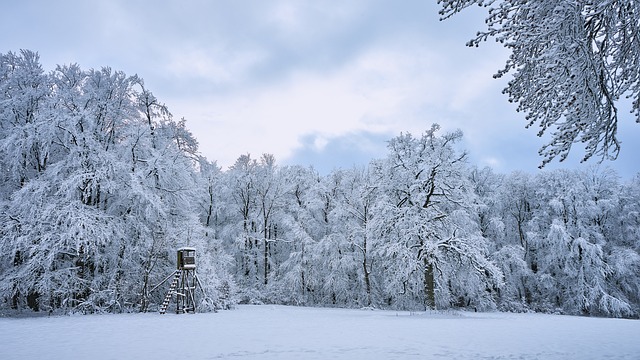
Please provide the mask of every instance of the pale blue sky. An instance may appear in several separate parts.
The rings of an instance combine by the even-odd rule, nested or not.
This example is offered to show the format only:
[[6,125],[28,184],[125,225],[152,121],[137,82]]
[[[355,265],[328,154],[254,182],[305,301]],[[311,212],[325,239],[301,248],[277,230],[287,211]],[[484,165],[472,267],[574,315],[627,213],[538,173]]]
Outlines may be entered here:
[[[445,131],[460,128],[464,133],[464,147],[469,151],[471,163],[491,166],[500,173],[521,170],[534,173],[541,160],[536,153],[543,141],[536,137],[537,129],[524,130],[524,114],[518,114],[501,91],[507,79],[495,80],[491,77],[505,62],[508,53],[492,41],[479,48],[465,48],[465,42],[484,26],[482,9],[475,9],[440,23],[435,0],[306,1],[282,0],[268,1],[142,0],[72,1],[22,0],[5,4],[0,29],[0,53],[25,49],[38,51],[46,71],[53,70],[56,64],[78,63],[84,69],[106,66],[143,77],[148,88],[167,105],[176,118],[186,117],[188,126],[199,141],[201,153],[226,169],[239,155],[249,153],[257,159],[262,153],[273,153],[280,164],[312,165],[324,173],[334,168],[343,168],[385,156],[386,141],[404,131],[418,135],[438,122]],[[605,163],[627,178],[640,170],[634,156],[640,153],[640,127],[626,111],[622,111],[619,127],[623,150],[618,161]],[[576,150],[565,164],[552,163],[550,168],[577,167],[582,154]]]

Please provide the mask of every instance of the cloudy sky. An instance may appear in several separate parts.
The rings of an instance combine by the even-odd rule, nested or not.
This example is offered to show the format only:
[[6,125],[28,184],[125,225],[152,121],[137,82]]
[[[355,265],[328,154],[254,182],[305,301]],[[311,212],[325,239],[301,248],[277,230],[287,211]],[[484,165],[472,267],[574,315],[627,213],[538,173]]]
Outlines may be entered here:
[[[385,155],[387,140],[405,131],[418,135],[437,122],[446,131],[461,129],[465,135],[462,147],[469,151],[471,164],[492,166],[498,172],[524,171],[534,172],[541,161],[536,152],[545,141],[536,137],[536,129],[526,130],[524,118],[501,92],[508,79],[495,80],[491,77],[504,63],[509,53],[493,42],[469,49],[464,43],[485,25],[483,9],[474,9],[441,23],[434,0],[353,0],[349,1],[255,0],[159,0],[51,1],[21,0],[4,4],[0,32],[0,53],[29,49],[39,52],[45,71],[53,70],[57,64],[77,63],[85,69],[107,66],[130,75],[138,74],[159,100],[165,103],[176,118],[185,117],[205,156],[226,170],[242,153],[257,158],[263,153],[274,154],[279,164],[312,165],[322,173],[363,163]],[[621,111],[619,129],[623,149],[618,161],[606,163],[627,179],[640,170],[634,157],[640,153],[640,127],[626,111]],[[565,164],[555,161],[549,168],[578,167],[582,154],[576,150]]]

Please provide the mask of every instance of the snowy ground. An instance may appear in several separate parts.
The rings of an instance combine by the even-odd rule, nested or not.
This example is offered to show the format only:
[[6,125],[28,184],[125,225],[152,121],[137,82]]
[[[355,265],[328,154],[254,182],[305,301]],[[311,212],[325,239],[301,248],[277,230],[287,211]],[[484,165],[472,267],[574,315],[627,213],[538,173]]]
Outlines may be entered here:
[[0,359],[249,359],[640,359],[640,321],[532,314],[478,313],[411,313],[407,312],[308,308],[277,306],[240,306],[235,310],[217,313],[176,315],[140,314],[51,317],[12,319],[0,318]]

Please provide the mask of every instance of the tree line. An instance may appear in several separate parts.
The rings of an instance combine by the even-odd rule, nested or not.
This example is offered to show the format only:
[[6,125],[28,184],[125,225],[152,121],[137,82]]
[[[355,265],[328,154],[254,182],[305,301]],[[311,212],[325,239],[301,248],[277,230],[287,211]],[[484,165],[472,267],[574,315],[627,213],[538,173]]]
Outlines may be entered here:
[[503,174],[469,165],[466,152],[458,150],[462,132],[442,133],[436,124],[419,136],[404,133],[389,140],[387,154],[366,166],[335,170],[324,176],[310,167],[278,165],[273,155],[241,155],[227,171],[199,155],[196,138],[145,87],[142,79],[108,68],[85,70],[76,65],[65,65],[45,74],[34,51],[0,54],[0,309],[90,313],[155,310],[165,294],[152,288],[175,269],[175,249],[186,245],[197,248],[197,270],[206,292],[201,305],[215,310],[237,302],[402,309],[437,309],[460,308],[483,310],[534,311],[636,318],[640,313],[640,175],[623,184],[613,170],[602,168]]

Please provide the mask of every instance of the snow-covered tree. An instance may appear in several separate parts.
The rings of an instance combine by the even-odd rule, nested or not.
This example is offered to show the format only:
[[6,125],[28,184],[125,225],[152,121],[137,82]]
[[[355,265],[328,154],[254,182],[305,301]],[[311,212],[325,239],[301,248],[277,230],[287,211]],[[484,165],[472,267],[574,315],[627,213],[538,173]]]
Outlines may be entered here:
[[478,222],[483,236],[491,239],[495,241],[504,241],[504,222],[502,218],[499,193],[500,195],[501,186],[504,181],[505,177],[502,175],[494,173],[492,169],[486,167],[482,169],[474,168],[470,170],[469,180],[476,196],[476,203],[475,211],[478,217]]
[[[149,294],[150,287],[175,268],[175,247],[202,243],[203,234],[194,200],[197,187],[196,158],[197,142],[186,129],[184,121],[174,121],[166,108],[145,88],[141,79],[107,68],[86,71],[75,65],[60,66],[52,73],[43,76],[34,53],[23,52],[21,57],[11,54],[1,57],[8,64],[0,83],[5,91],[2,117],[3,135],[0,141],[0,161],[4,175],[3,188],[0,248],[13,261],[0,263],[0,295],[10,307],[86,312],[129,311],[140,305],[145,310],[153,294]],[[212,255],[204,258],[202,265],[222,259]]]
[[238,251],[234,251],[236,259],[236,273],[239,281],[247,291],[245,301],[251,301],[266,297],[266,290],[273,270],[278,267],[280,263],[286,259],[288,252],[282,248],[284,255],[275,256],[278,251],[277,247],[284,247],[281,241],[283,233],[283,208],[289,185],[281,179],[279,170],[272,155],[264,154],[259,161],[247,155],[241,155],[230,169],[226,179],[233,211],[226,234],[235,238],[235,246]]
[[5,198],[12,192],[24,185],[27,181],[46,169],[47,164],[52,160],[51,150],[52,142],[51,132],[53,127],[46,114],[49,99],[51,83],[41,67],[38,54],[24,49],[20,54],[10,52],[6,54],[0,54],[0,168],[3,172],[0,176],[0,199]]
[[350,306],[372,306],[378,299],[374,289],[376,284],[373,273],[373,249],[375,237],[369,224],[373,216],[373,208],[376,200],[377,190],[374,177],[364,168],[353,168],[346,170],[335,170],[328,177],[326,183],[326,192],[323,196],[323,212],[327,210],[326,221],[328,230],[312,247],[311,260],[323,285],[316,290],[322,294],[323,301],[333,304],[342,304]]
[[[259,218],[258,231],[261,235],[259,241],[262,245],[262,280],[265,286],[268,285],[272,270],[278,267],[280,261],[285,260],[274,255],[278,251],[278,243],[283,233],[283,226],[282,219],[285,202],[285,197],[288,192],[290,184],[282,180],[282,178],[274,156],[270,154],[262,154],[257,172],[256,191],[256,200],[258,204]],[[280,243],[280,248],[285,244]]]
[[595,155],[605,159],[615,159],[620,151],[620,143],[617,136],[619,114],[618,107],[622,98],[632,98],[632,107],[636,122],[640,122],[640,3],[634,0],[439,0],[442,18],[447,18],[475,4],[489,8],[486,28],[467,44],[473,47],[492,36],[512,52],[506,64],[495,76],[513,75],[504,92],[509,95],[509,100],[518,103],[518,110],[526,113],[527,127],[538,124],[540,128],[538,136],[551,131],[551,141],[540,149],[543,158],[541,167],[557,156],[564,161],[574,143],[584,143],[586,152],[583,161]]
[[611,294],[617,298],[624,299],[632,306],[634,315],[640,314],[640,175],[637,175],[621,187],[619,198],[618,207],[615,211],[615,215],[610,224],[615,224],[609,233],[605,250],[609,267],[608,279]]
[[376,237],[371,227],[370,223],[374,215],[373,211],[379,190],[374,165],[370,165],[369,170],[362,168],[354,168],[345,172],[341,180],[341,186],[338,194],[337,205],[332,216],[336,217],[337,230],[344,235],[343,240],[349,245],[353,258],[356,276],[352,289],[354,298],[359,299],[360,305],[365,306],[373,306],[374,302],[376,284],[374,276],[373,265],[374,261],[373,256]]
[[382,271],[390,276],[385,279],[386,292],[391,295],[391,302],[398,296],[413,302],[402,306],[415,306],[419,304],[432,309],[456,303],[486,307],[493,306],[492,292],[500,285],[502,273],[487,258],[487,245],[482,237],[477,224],[471,219],[474,201],[474,194],[467,180],[466,154],[456,152],[454,145],[462,136],[460,131],[440,136],[436,134],[440,126],[435,125],[418,139],[409,134],[400,135],[389,142],[389,152],[380,181],[382,192],[376,205],[373,226],[383,244],[378,251],[384,262]]
[[538,187],[537,196],[540,208],[532,220],[533,226],[527,236],[535,251],[535,258],[539,291],[539,305],[545,308],[559,308],[568,313],[597,315],[602,314],[620,316],[631,314],[631,307],[624,298],[613,296],[618,292],[609,284],[610,268],[607,252],[607,236],[618,200],[619,186],[616,178],[610,170],[600,171],[594,168],[585,172],[569,171],[556,171],[538,176]]
[[323,297],[320,291],[325,271],[317,261],[316,248],[318,242],[330,232],[328,223],[324,211],[326,204],[322,199],[326,177],[320,177],[314,169],[297,166],[288,166],[283,169],[282,181],[288,182],[292,186],[287,196],[287,214],[283,221],[283,225],[287,228],[286,239],[290,245],[290,251],[288,257],[280,266],[280,293],[279,298],[284,302],[298,305],[323,303],[319,300]]
[[341,219],[334,217],[342,185],[343,171],[337,170],[327,175],[315,188],[312,193],[315,198],[314,204],[318,228],[318,236],[308,249],[310,265],[313,270],[309,283],[315,285],[309,289],[313,292],[313,298],[316,302],[324,304],[354,306],[355,302],[351,287],[351,279],[356,275],[351,244],[346,243],[344,232],[338,230],[342,223]]
[[[231,243],[227,245],[227,249],[234,258],[234,276],[240,287],[241,292],[245,291],[254,292],[256,286],[259,282],[259,251],[256,237],[260,235],[257,230],[257,208],[255,188],[255,170],[258,166],[257,161],[248,154],[239,157],[234,164],[226,173],[223,180],[225,184],[221,190],[225,192],[226,209],[228,220],[221,234],[230,239]],[[250,298],[256,297],[250,294]]]

